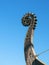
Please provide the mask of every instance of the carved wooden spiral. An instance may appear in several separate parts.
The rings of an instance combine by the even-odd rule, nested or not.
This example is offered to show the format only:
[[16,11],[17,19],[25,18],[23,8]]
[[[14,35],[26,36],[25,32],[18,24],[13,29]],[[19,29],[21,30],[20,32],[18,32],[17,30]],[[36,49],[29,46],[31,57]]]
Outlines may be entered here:
[[36,18],[35,14],[29,13],[28,13],[23,16],[25,17],[22,17],[22,24],[25,26],[30,26],[28,25],[33,24],[34,29],[35,28],[37,19]]

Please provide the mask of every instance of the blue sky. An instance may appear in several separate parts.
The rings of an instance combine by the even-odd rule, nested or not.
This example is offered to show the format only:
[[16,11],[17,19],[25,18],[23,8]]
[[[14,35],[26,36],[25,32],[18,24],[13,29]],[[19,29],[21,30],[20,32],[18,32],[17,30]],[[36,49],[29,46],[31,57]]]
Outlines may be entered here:
[[[36,14],[38,20],[37,23],[36,28],[34,32],[34,47],[37,54],[43,51],[48,49],[49,47],[49,1],[47,0],[0,0],[0,65],[26,65],[24,57],[24,41],[26,33],[28,28],[24,27],[21,22],[21,19],[25,13],[30,12],[32,12]],[[44,62],[48,65],[49,65],[49,51],[39,56],[38,58]]]

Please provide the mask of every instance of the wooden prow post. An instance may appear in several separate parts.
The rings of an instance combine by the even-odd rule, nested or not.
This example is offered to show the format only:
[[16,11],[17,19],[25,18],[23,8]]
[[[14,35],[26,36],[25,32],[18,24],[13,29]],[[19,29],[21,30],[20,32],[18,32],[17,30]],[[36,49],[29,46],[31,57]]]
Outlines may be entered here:
[[29,26],[29,28],[27,32],[24,44],[24,51],[25,57],[26,65],[45,65],[45,64],[39,61],[36,56],[34,49],[34,45],[32,43],[32,38],[34,34],[34,30],[36,25],[36,22],[37,20],[35,15],[31,13],[27,13],[22,19],[22,24],[25,26]]
[[[30,25],[26,35],[24,46],[25,48],[28,44],[32,44],[33,46],[32,42],[32,39],[34,31],[32,27],[32,25]],[[29,42],[31,43],[28,43]]]

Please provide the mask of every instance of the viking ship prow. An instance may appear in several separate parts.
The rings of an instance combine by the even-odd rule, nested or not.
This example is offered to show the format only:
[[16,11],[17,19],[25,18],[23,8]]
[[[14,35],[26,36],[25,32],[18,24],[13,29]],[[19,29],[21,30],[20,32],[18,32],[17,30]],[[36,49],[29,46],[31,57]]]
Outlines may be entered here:
[[36,23],[37,20],[35,14],[30,13],[26,13],[28,14],[24,15],[24,17],[22,17],[22,24],[25,26],[29,26],[29,28],[27,32],[24,44],[24,51],[25,57],[26,65],[46,65],[46,64],[40,61],[36,55],[34,48],[34,46],[32,42],[33,39],[32,38],[34,34],[34,32],[37,22]]

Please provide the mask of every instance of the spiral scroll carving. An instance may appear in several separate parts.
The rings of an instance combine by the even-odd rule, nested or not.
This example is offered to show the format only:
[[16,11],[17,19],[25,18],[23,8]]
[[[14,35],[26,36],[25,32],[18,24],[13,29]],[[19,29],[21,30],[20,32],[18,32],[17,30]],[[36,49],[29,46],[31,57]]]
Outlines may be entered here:
[[29,26],[31,23],[34,27],[35,29],[37,19],[36,18],[35,14],[29,13],[28,13],[23,16],[25,17],[22,17],[22,24],[25,26]]

